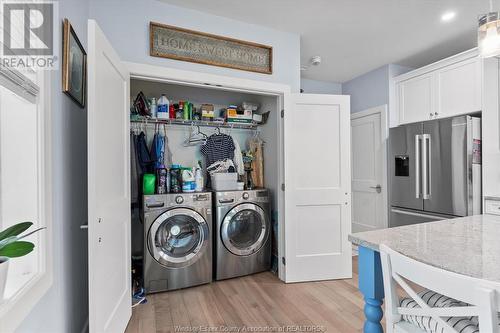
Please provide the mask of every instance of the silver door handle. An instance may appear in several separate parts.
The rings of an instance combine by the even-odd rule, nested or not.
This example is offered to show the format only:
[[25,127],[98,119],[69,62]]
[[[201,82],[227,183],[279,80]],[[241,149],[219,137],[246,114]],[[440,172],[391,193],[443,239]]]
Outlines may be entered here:
[[422,171],[422,179],[423,177],[422,186],[422,198],[425,200],[429,200],[431,195],[430,190],[430,182],[431,184],[430,175],[430,165],[431,161],[430,156],[431,142],[431,138],[429,134],[422,134],[423,143],[423,147],[422,166],[423,164]]
[[420,141],[421,135],[415,135],[415,194],[417,199],[419,199],[421,195],[420,186]]
[[88,225],[86,224],[84,225],[80,225],[80,229],[84,230],[87,229],[88,229]]
[[370,186],[370,188],[375,189],[377,193],[381,193],[382,188],[381,185],[377,184],[379,185],[374,186]]

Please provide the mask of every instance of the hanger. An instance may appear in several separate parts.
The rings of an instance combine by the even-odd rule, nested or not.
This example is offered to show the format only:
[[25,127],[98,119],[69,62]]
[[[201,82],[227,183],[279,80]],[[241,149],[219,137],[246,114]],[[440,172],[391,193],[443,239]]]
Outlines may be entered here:
[[257,141],[258,142],[262,144],[263,144],[267,143],[260,137],[260,130],[256,128],[253,135],[252,139]]
[[201,126],[196,126],[196,130],[195,132],[195,127],[192,123],[191,127],[191,131],[189,136],[185,142],[184,141],[184,146],[192,146],[201,145],[205,144],[208,138],[206,134],[201,132],[200,127]]

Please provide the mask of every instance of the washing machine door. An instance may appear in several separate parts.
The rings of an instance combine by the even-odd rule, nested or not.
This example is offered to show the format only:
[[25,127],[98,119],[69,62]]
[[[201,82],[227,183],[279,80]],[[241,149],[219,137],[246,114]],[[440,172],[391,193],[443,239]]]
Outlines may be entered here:
[[153,223],[150,228],[148,235],[148,248],[150,253],[157,262],[167,267],[178,268],[187,266],[193,263],[201,257],[208,243],[210,235],[207,223],[201,215],[195,211],[184,208],[175,208],[160,215]]
[[232,254],[243,256],[250,255],[260,250],[267,240],[270,230],[270,224],[267,216],[263,209],[259,206],[251,203],[245,203],[237,206],[230,210],[226,215],[221,226],[221,238],[224,245]]

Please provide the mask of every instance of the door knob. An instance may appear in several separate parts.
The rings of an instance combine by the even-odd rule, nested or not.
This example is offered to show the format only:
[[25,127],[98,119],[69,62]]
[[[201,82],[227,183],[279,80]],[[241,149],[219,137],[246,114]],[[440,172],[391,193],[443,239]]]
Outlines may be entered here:
[[381,185],[378,185],[374,186],[370,186],[370,188],[375,189],[377,193],[381,193],[382,188]]

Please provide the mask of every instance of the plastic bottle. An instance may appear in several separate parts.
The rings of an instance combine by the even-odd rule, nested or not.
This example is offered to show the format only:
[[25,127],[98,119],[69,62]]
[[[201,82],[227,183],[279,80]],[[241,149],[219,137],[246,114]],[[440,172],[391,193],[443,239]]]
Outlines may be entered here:
[[156,194],[163,194],[168,193],[167,188],[167,184],[168,178],[167,174],[168,172],[164,165],[161,165],[156,171]]
[[157,118],[160,119],[169,119],[169,104],[170,104],[165,94],[164,95],[163,93],[158,101],[157,114]]
[[195,169],[195,191],[198,192],[203,192],[204,182],[202,174],[200,166],[192,169]]
[[189,168],[184,168],[182,171],[182,192],[190,193],[191,192],[195,192],[196,185],[195,182],[195,178],[193,173],[193,169]]
[[187,100],[185,103],[184,101],[183,112],[183,118],[184,120],[188,120],[190,119],[189,116],[189,103]]
[[181,166],[179,165],[172,165],[170,171],[170,184],[171,184],[170,188],[170,192],[173,193],[178,193],[182,191],[182,185]]
[[169,109],[169,117],[170,119],[174,119],[176,118],[175,111],[175,104],[170,104]]
[[156,98],[153,97],[151,100],[151,117],[153,118],[157,118],[157,112],[158,110]]

